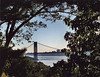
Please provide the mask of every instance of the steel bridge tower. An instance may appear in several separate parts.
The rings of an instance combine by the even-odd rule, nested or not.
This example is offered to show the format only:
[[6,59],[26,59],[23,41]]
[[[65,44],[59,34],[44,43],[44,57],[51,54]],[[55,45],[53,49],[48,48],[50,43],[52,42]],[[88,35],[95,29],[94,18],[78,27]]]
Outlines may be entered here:
[[34,42],[34,60],[37,61],[38,59],[38,54],[37,56],[38,52],[37,54],[38,49],[37,46],[37,42]]

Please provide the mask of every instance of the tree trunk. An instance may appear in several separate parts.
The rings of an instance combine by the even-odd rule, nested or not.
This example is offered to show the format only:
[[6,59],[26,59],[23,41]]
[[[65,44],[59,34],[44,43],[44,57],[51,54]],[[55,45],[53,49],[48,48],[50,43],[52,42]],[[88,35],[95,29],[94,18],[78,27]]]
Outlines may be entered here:
[[[5,47],[0,47],[0,75],[2,74],[4,65],[5,66],[5,63],[6,63],[7,57],[9,55],[7,53],[8,48]],[[0,77],[1,77],[1,76]]]
[[8,41],[6,41],[5,46],[6,47],[8,47],[10,42]]
[[11,36],[8,36],[6,39],[5,47],[9,47],[10,42],[12,38]]

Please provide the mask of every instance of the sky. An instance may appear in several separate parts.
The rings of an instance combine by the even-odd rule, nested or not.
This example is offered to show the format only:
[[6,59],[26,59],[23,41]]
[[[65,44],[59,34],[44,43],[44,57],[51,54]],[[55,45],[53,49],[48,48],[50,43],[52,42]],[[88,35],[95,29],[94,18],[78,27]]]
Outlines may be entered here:
[[[43,20],[40,18],[36,17],[35,19],[32,19],[32,21],[36,20],[40,20],[47,24],[47,27],[45,28],[39,28],[36,32],[35,30],[32,37],[32,41],[35,41],[42,44],[52,47],[57,48],[57,49],[48,48],[40,45],[38,43],[38,52],[46,52],[57,51],[55,50],[59,49],[67,48],[67,43],[64,38],[65,33],[68,31],[72,31],[71,28],[70,28],[66,25],[65,25],[64,21],[60,20],[55,21],[57,22],[52,23],[51,21],[47,21]],[[28,43],[27,41],[24,41],[24,44],[20,44],[20,46],[17,45],[13,48],[16,49],[21,49],[26,47],[31,46],[28,48],[27,49],[26,53],[31,52],[33,52],[34,48],[33,50],[33,46],[34,45],[30,46],[32,43]]]
[[[36,31],[34,33],[32,37],[32,41],[35,41],[41,43],[45,45],[59,49],[67,48],[67,44],[68,44],[66,40],[65,41],[64,36],[67,31],[72,32],[74,32],[71,28],[64,24],[66,23],[62,20],[57,20],[56,22],[52,23],[51,21],[47,21],[43,20],[42,19],[37,17],[37,18],[34,19],[36,20],[40,20],[45,21],[43,22],[47,24],[47,27],[45,28],[40,28]],[[49,48],[42,46],[38,44],[38,52],[47,52],[56,51],[56,49]],[[27,54],[29,52],[33,52],[33,46],[29,47],[27,50]],[[27,43],[24,45],[20,47],[27,47],[31,44],[33,43]],[[74,17],[71,18],[74,19]]]
[[[70,27],[69,29],[69,27],[65,25],[64,21],[60,20],[57,20],[57,21],[53,23],[50,21],[45,21],[43,20],[47,25],[47,27],[45,28],[39,28],[36,32],[35,30],[32,37],[32,41],[35,41],[43,44],[49,46],[59,49],[67,48],[67,43],[64,38],[64,36],[67,30],[68,31],[72,31]],[[49,48],[39,45],[38,46],[38,52],[47,52],[56,51],[56,49]],[[18,48],[22,47],[20,48],[27,47],[33,43],[29,43],[25,42],[27,43],[21,46],[18,46]],[[29,52],[33,52],[33,46],[29,46],[31,47],[27,48],[27,54]],[[35,18],[35,20],[38,19],[36,20],[41,20],[40,18]]]

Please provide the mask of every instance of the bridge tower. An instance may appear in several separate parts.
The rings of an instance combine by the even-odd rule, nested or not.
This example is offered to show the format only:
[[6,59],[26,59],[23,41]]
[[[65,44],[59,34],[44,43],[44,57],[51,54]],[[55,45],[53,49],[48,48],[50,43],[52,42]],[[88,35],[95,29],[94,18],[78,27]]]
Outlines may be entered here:
[[37,46],[37,42],[34,42],[34,60],[37,61],[38,59],[37,53],[38,49]]

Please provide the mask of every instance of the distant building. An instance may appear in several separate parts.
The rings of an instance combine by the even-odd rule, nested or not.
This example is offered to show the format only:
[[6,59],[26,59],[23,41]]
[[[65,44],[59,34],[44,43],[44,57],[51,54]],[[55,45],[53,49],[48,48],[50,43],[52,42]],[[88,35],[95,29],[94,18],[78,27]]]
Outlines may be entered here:
[[55,52],[57,51],[53,51],[51,52]]
[[57,49],[57,52],[61,52],[60,49]]

